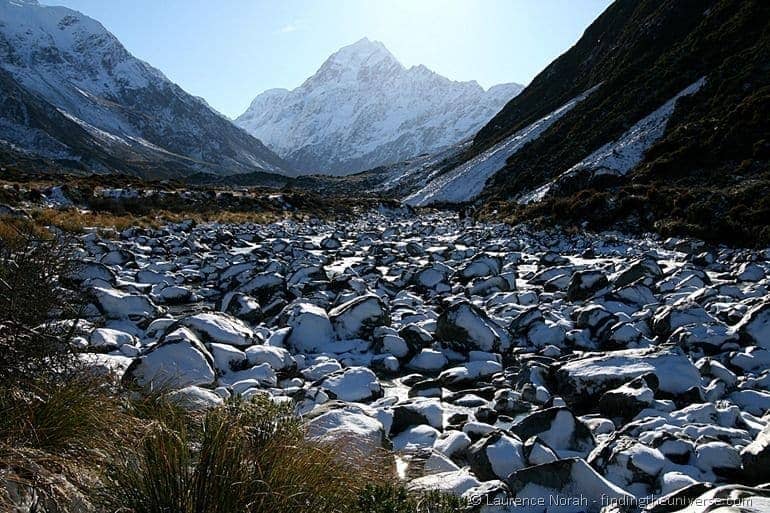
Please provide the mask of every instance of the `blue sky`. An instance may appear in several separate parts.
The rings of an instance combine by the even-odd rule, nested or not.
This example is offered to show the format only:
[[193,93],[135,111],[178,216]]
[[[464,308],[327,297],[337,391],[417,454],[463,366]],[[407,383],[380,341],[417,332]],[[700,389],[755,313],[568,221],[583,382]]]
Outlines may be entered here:
[[234,117],[242,113],[258,93],[274,87],[294,88],[316,71],[327,57],[336,50],[365,36],[382,42],[406,66],[422,64],[454,80],[476,80],[485,87],[504,82],[528,83],[542,68],[576,42],[584,30],[611,2],[606,0],[43,0],[44,4],[68,6],[97,19],[119,38],[134,55],[152,64],[189,92],[201,96],[222,113]]

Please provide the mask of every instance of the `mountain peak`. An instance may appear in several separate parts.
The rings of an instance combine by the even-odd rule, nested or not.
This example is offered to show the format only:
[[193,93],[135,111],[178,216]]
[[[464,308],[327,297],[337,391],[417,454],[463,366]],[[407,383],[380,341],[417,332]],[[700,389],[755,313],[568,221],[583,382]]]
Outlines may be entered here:
[[402,66],[398,61],[382,42],[374,41],[365,37],[352,44],[343,47],[329,57],[323,65],[333,63],[347,67],[359,67],[370,66],[386,60],[396,64],[400,67]]
[[470,136],[504,106],[520,89],[511,90],[508,96],[500,94],[488,95],[474,82],[456,82],[442,76],[421,65],[404,68],[381,42],[364,38],[338,50],[327,59],[317,72],[296,89],[278,92],[268,91],[256,97],[249,108],[236,120],[237,124],[262,140],[300,171],[311,173],[345,174],[396,162],[446,147]]

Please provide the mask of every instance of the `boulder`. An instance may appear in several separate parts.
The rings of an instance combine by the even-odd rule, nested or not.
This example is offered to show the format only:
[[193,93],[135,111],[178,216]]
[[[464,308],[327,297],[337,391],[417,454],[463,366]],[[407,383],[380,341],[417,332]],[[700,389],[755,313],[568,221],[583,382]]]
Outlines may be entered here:
[[123,378],[124,382],[137,384],[143,387],[150,387],[154,389],[178,389],[193,385],[212,385],[216,378],[213,358],[195,334],[183,326],[167,335],[161,341],[132,363],[126,371]]
[[301,353],[314,352],[320,352],[327,350],[333,338],[333,328],[326,311],[322,308],[311,303],[300,302],[289,305],[282,314],[282,318],[286,314],[286,325],[292,328],[287,340],[287,344],[292,351]]
[[766,301],[754,307],[746,313],[741,321],[734,327],[734,331],[746,345],[758,346],[764,349],[770,350],[770,302]]
[[494,479],[505,479],[513,472],[527,466],[523,454],[523,445],[520,439],[500,432],[495,432],[483,437],[468,448],[467,457],[472,472],[482,481],[488,481]]
[[354,406],[345,406],[340,408],[330,409],[322,407],[308,415],[310,419],[307,423],[307,434],[309,438],[332,444],[345,451],[352,451],[363,456],[373,456],[387,446],[387,440],[384,428],[381,422],[365,414],[361,409]]
[[335,308],[329,312],[329,317],[332,323],[336,337],[341,340],[352,339],[362,339],[371,340],[375,328],[379,326],[385,326],[390,324],[390,318],[387,308],[382,300],[374,294],[367,294],[353,299]]
[[553,407],[535,411],[511,426],[510,430],[525,441],[531,437],[536,436],[561,456],[586,455],[596,447],[596,442],[588,426],[579,419],[566,407]]
[[620,386],[637,377],[651,373],[657,377],[659,382],[659,390],[672,394],[681,394],[700,385],[700,373],[687,356],[678,348],[669,346],[664,348],[623,350],[610,352],[606,354],[590,353],[583,357],[571,360],[559,367],[555,375],[558,393],[570,404],[577,403],[588,404],[607,391]]
[[350,367],[333,374],[323,379],[319,384],[334,398],[346,401],[369,401],[383,396],[383,390],[376,376],[370,369],[363,367]]
[[501,344],[506,345],[510,341],[509,336],[505,329],[487,316],[481,309],[470,303],[461,302],[450,306],[440,315],[437,322],[436,335],[437,339],[450,344],[460,350],[468,351],[472,350],[493,351],[500,351]]
[[138,321],[155,318],[160,314],[161,310],[146,296],[124,292],[117,289],[109,288],[96,287],[90,290],[96,305],[104,316],[111,319],[126,319],[134,321]]
[[758,484],[770,482],[770,422],[756,437],[753,442],[742,449],[741,454],[743,469],[743,481],[750,484]]
[[602,508],[613,503],[622,504],[635,504],[635,497],[601,476],[582,459],[576,458],[569,458],[525,468],[514,472],[505,480],[512,496],[525,506],[534,506],[530,511],[548,511],[544,506],[538,510],[537,504],[547,505],[551,497],[564,502],[557,511],[567,513],[599,513]]
[[238,319],[226,314],[218,312],[206,312],[187,317],[181,320],[180,323],[194,331],[205,342],[210,342],[231,345],[235,347],[244,348],[253,344],[255,335],[253,331],[244,323]]

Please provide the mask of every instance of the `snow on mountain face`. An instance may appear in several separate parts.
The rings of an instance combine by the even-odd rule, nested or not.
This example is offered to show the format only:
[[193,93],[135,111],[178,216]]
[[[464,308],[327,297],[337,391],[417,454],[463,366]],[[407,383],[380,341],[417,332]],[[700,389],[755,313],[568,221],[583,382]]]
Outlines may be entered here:
[[407,197],[404,201],[411,206],[424,206],[437,203],[461,203],[469,201],[477,197],[483,190],[487,180],[503,167],[508,159],[526,144],[536,139],[555,122],[589,95],[596,90],[597,86],[574,98],[554,111],[510,136],[491,148],[444,174],[430,181],[421,189]]
[[455,82],[435,73],[422,65],[406,68],[380,43],[365,38],[332,54],[315,74],[294,90],[272,89],[257,96],[245,113],[236,119],[236,123],[257,137],[301,171],[335,174],[345,174],[399,161],[424,153],[434,152],[471,136],[512,98],[521,91],[522,86],[513,83],[495,86],[486,91],[475,82]]
[[[131,55],[114,36],[95,20],[67,8],[43,6],[34,1],[0,0],[0,66],[12,76],[15,82],[38,98],[53,106],[92,135],[102,148],[113,154],[119,150],[124,158],[127,151],[139,160],[173,159],[189,169],[227,173],[252,171],[259,168],[272,171],[282,171],[283,162],[260,142],[239,129],[199,99],[190,95],[166,78],[161,72]],[[26,144],[31,138],[0,129],[0,138],[36,155],[40,149]],[[60,135],[48,134],[61,141]]]
[[705,77],[695,82],[680,92],[660,107],[636,123],[618,139],[604,145],[584,159],[548,183],[519,197],[517,201],[521,204],[526,204],[542,200],[553,188],[558,187],[561,182],[583,173],[589,174],[591,179],[604,175],[624,176],[641,162],[647,150],[662,137],[670,117],[673,113],[678,99],[696,93],[705,83]]

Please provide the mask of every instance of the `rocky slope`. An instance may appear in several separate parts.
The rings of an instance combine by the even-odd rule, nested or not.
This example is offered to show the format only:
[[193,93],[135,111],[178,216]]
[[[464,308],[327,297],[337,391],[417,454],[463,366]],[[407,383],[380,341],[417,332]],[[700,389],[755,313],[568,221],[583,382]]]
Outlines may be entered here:
[[53,160],[64,166],[99,172],[118,171],[147,176],[182,175],[197,171],[224,174],[261,170],[284,173],[291,168],[260,142],[211,109],[203,100],[192,96],[170,81],[158,70],[132,56],[111,33],[96,21],[70,9],[39,5],[35,0],[0,0],[0,80],[4,84],[0,94],[0,150],[6,154]]
[[498,506],[515,500],[568,500],[559,511],[633,511],[664,496],[656,511],[678,511],[699,496],[744,498],[750,511],[766,511],[768,490],[737,486],[769,482],[770,363],[770,252],[712,248],[694,240],[633,238],[610,233],[592,236],[533,231],[496,224],[462,224],[447,213],[414,218],[383,211],[337,222],[220,225],[183,223],[159,229],[131,229],[108,241],[95,231],[83,237],[79,256],[84,265],[66,281],[91,297],[87,321],[79,322],[77,341],[92,366],[116,369],[127,383],[160,383],[175,390],[173,398],[191,409],[222,403],[224,397],[268,394],[282,401],[292,400],[308,421],[309,436],[340,442],[366,455],[390,446],[396,451],[402,476],[415,489],[442,489],[464,496],[487,512],[510,511]]
[[612,4],[587,30],[579,42],[551,64],[481,130],[459,160],[465,168],[439,180],[413,198],[415,204],[480,200],[515,220],[540,218],[604,228],[611,226],[694,234],[706,238],[748,244],[770,241],[768,190],[770,74],[765,57],[770,49],[770,8],[765,2],[728,0],[688,1],[643,1],[621,0]]
[[261,93],[235,122],[263,141],[272,149],[302,171],[341,174],[358,171],[396,162],[424,153],[433,152],[462,140],[472,135],[523,88],[517,84],[501,84],[484,91],[476,82],[456,82],[445,78],[423,66],[405,68],[382,44],[365,38],[334,53],[315,74],[294,90],[274,89]]

